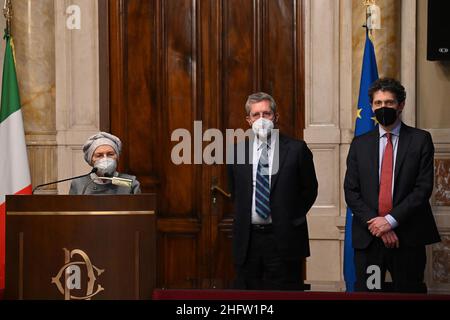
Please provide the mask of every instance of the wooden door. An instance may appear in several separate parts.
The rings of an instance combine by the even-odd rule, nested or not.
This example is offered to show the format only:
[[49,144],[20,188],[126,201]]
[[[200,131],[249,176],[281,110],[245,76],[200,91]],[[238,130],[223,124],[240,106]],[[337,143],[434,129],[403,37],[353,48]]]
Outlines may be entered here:
[[[232,205],[226,197],[210,192],[213,183],[225,189],[227,184],[225,164],[187,164],[175,165],[171,160],[171,150],[179,141],[171,141],[171,133],[178,128],[188,129],[194,140],[194,121],[201,121],[202,129],[217,128],[223,132],[227,129],[247,128],[244,106],[247,96],[255,91],[264,91],[273,95],[279,107],[281,132],[301,139],[304,126],[304,91],[302,9],[302,0],[116,0],[108,2],[109,58],[109,87],[108,91],[110,130],[124,141],[124,149],[120,161],[120,170],[138,176],[144,192],[156,192],[158,196],[158,271],[157,286],[168,288],[229,288],[234,277],[231,250]],[[210,143],[203,141],[203,147]]]

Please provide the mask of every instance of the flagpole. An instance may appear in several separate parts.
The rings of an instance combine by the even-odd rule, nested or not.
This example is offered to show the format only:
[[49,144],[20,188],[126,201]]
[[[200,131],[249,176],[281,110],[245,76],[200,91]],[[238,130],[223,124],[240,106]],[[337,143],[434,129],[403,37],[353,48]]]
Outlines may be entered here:
[[11,22],[13,14],[13,12],[11,0],[5,0],[3,9],[3,13],[6,20],[6,25],[5,34],[8,36],[10,36],[11,32]]

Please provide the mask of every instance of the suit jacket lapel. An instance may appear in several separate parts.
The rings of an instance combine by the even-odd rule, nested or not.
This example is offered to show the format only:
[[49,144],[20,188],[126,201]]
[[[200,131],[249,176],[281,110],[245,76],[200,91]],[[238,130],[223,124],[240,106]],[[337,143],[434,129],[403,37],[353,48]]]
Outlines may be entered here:
[[272,172],[276,173],[272,175],[271,180],[271,190],[273,190],[279,176],[279,173],[282,168],[283,165],[287,155],[289,148],[287,145],[287,142],[282,135],[279,135],[279,140],[275,143],[275,147],[272,166]]
[[369,175],[371,175],[373,181],[371,183],[376,191],[375,195],[378,195],[379,187],[379,134],[379,130],[378,125],[371,133],[370,145],[368,147],[368,157],[369,169],[367,173]]
[[[244,166],[243,167],[244,172],[243,172],[245,180],[244,183],[247,185],[251,186],[253,183],[253,145],[254,139],[255,138],[251,137],[245,141],[245,157],[246,157]],[[252,198],[252,194],[250,194],[250,199]]]
[[[398,175],[402,165],[405,159],[409,145],[411,141],[411,136],[407,126],[406,125],[402,123],[401,125],[400,134],[398,142],[398,146],[395,165],[394,182],[396,184],[398,179]],[[395,186],[394,188],[394,193],[395,191]]]

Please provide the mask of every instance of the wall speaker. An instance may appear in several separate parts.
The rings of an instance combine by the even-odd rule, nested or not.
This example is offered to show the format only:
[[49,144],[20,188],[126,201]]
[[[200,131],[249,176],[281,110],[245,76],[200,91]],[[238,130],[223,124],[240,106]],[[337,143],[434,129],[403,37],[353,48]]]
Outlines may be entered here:
[[444,0],[428,0],[428,10],[427,33],[427,60],[435,61],[440,60],[450,60],[450,23],[449,19],[450,9],[450,1]]

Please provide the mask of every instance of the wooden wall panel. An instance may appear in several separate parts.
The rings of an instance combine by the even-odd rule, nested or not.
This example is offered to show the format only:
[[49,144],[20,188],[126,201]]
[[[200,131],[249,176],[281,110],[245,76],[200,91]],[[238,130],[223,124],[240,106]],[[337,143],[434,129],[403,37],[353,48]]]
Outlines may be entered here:
[[197,167],[190,165],[174,165],[171,160],[171,149],[176,143],[167,144],[173,131],[182,127],[193,133],[193,123],[197,118],[196,93],[195,89],[197,76],[196,71],[196,29],[195,1],[187,0],[168,0],[162,2],[162,33],[163,70],[164,82],[157,87],[165,94],[162,101],[163,124],[162,139],[169,148],[163,148],[163,156],[162,163],[164,175],[161,186],[163,212],[173,216],[198,216],[197,209],[198,203],[195,202],[194,194],[187,190],[194,185]]
[[298,107],[297,102],[298,84],[296,68],[298,63],[297,50],[296,33],[301,30],[296,30],[297,18],[296,12],[297,8],[297,2],[288,0],[271,0],[264,3],[262,27],[263,31],[261,49],[263,53],[262,70],[263,68],[262,85],[263,91],[271,92],[278,105],[278,111],[280,115],[280,130],[285,133],[295,137],[297,123],[295,117]]
[[257,7],[254,7],[254,1],[226,0],[228,1],[221,1],[222,5],[221,19],[222,23],[222,34],[219,36],[223,45],[219,47],[222,64],[222,79],[219,80],[221,84],[221,90],[220,94],[222,98],[221,113],[221,128],[247,128],[248,126],[245,121],[245,114],[243,110],[247,96],[257,88],[259,80],[258,69],[257,31],[256,27],[257,11]]
[[[127,44],[124,48],[124,61],[126,65],[124,77],[128,81],[124,82],[124,94],[126,98],[126,126],[134,128],[126,131],[127,164],[131,171],[139,176],[148,174],[150,166],[154,165],[153,154],[157,151],[154,142],[151,138],[153,134],[152,128],[155,124],[156,120],[154,116],[153,107],[156,103],[150,94],[156,71],[156,66],[154,57],[151,53],[155,51],[154,42],[151,36],[154,26],[150,19],[154,14],[154,8],[146,1],[129,1],[126,8],[127,16],[125,27],[125,34],[127,39]],[[142,137],[149,137],[143,140]]]
[[194,288],[199,286],[198,267],[196,253],[198,252],[197,239],[197,234],[180,234],[168,233],[162,238],[164,245],[164,247],[162,260],[165,262],[164,267],[164,287],[169,289],[172,288]]

